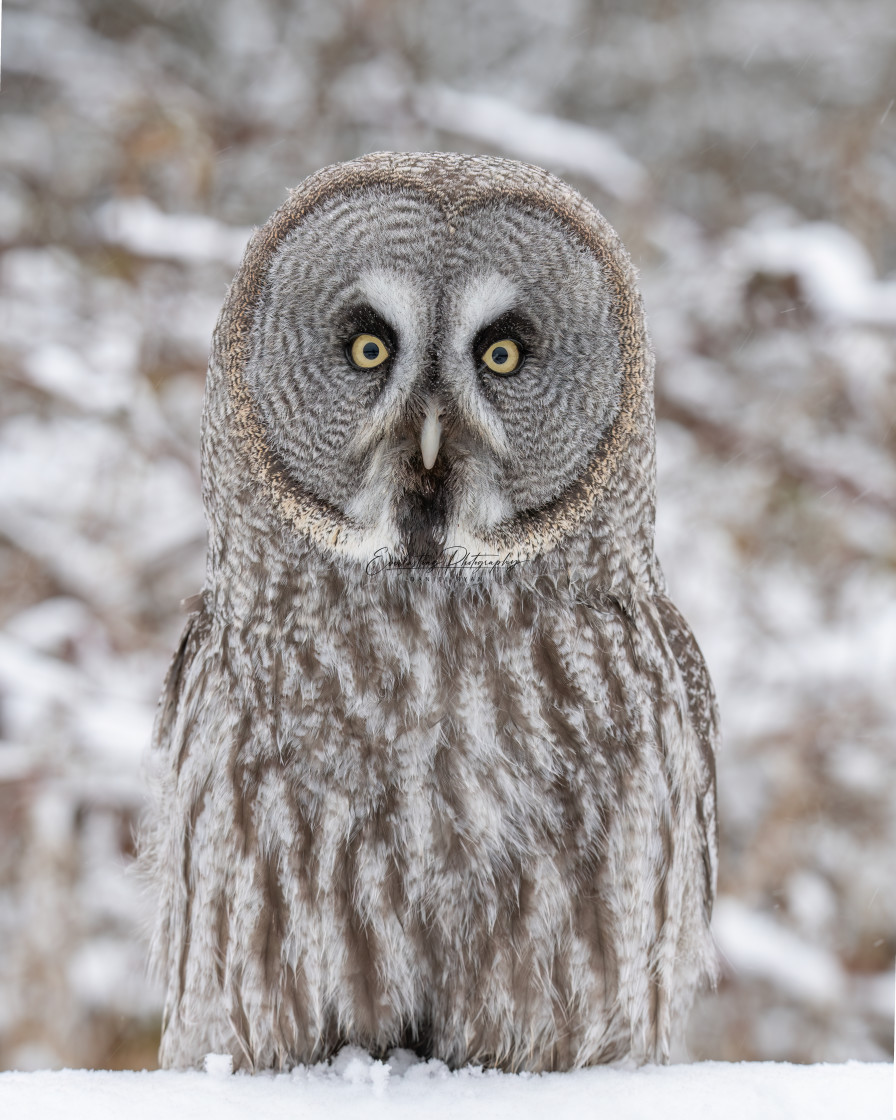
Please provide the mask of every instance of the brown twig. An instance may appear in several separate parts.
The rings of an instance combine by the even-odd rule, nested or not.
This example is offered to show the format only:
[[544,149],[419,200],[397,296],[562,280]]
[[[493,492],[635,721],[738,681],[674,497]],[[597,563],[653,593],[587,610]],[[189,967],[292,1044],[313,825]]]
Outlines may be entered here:
[[834,491],[850,500],[878,509],[896,518],[896,498],[859,485],[855,480],[836,471],[810,463],[773,442],[743,431],[735,426],[706,416],[688,405],[657,390],[656,397],[657,418],[676,422],[692,433],[702,447],[719,457],[729,458],[745,455],[768,462],[782,475],[789,479],[808,485],[824,494]]

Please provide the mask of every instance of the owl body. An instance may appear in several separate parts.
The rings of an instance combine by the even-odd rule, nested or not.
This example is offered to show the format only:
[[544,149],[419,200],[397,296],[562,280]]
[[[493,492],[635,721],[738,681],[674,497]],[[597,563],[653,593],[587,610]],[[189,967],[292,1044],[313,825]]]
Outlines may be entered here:
[[167,678],[155,731],[156,812],[142,855],[159,897],[155,952],[167,989],[162,1065],[193,1066],[209,1051],[232,1053],[238,1068],[282,1068],[323,1059],[348,1042],[380,1054],[405,1045],[458,1066],[470,1061],[515,1070],[565,1069],[616,1059],[663,1060],[698,988],[715,970],[709,923],[715,880],[714,699],[704,663],[686,625],[667,597],[653,551],[652,361],[630,266],[613,232],[582,199],[546,173],[501,159],[381,154],[326,170],[309,180],[253,239],[216,329],[203,428],[204,493],[209,523],[209,578]]

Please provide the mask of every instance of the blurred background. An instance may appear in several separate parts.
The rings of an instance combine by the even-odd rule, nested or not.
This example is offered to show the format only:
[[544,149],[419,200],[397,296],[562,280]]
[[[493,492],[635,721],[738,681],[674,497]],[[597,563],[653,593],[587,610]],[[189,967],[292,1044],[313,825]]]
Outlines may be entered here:
[[184,620],[178,604],[202,586],[204,542],[197,451],[204,372],[212,325],[248,235],[315,168],[368,151],[446,149],[514,156],[549,167],[583,191],[619,230],[640,272],[658,361],[659,549],[673,594],[705,650],[719,693],[725,741],[718,767],[722,853],[715,930],[725,965],[720,991],[699,1001],[681,1058],[827,1061],[892,1059],[896,907],[896,21],[891,0],[559,0],[8,0],[4,7],[0,104],[0,1038],[0,1068],[154,1066],[161,994],[144,976],[143,901],[129,868],[143,793],[139,768],[163,674]]

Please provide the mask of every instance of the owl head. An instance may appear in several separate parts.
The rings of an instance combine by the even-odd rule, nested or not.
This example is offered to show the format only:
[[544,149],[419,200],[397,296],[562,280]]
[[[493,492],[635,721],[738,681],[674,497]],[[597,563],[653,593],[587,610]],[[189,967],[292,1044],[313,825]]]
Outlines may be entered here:
[[304,182],[251,240],[217,325],[210,369],[203,440],[205,492],[212,526],[212,552],[223,556],[234,533],[292,535],[296,543],[366,566],[375,558],[438,565],[444,557],[494,557],[514,564],[553,553],[577,540],[652,558],[653,486],[652,362],[631,265],[613,230],[585,199],[544,170],[507,160],[442,153],[411,154],[380,153],[322,170]]

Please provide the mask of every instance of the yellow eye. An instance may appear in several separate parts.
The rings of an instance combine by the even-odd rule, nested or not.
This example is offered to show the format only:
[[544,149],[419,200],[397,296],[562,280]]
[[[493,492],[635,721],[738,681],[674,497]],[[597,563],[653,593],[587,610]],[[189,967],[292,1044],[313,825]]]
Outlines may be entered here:
[[488,369],[499,374],[508,374],[514,372],[520,364],[521,356],[519,345],[511,339],[504,339],[494,343],[488,347],[481,357]]
[[355,365],[363,369],[373,369],[384,363],[389,356],[389,352],[384,342],[379,338],[370,334],[361,334],[352,341],[350,348],[350,356]]

